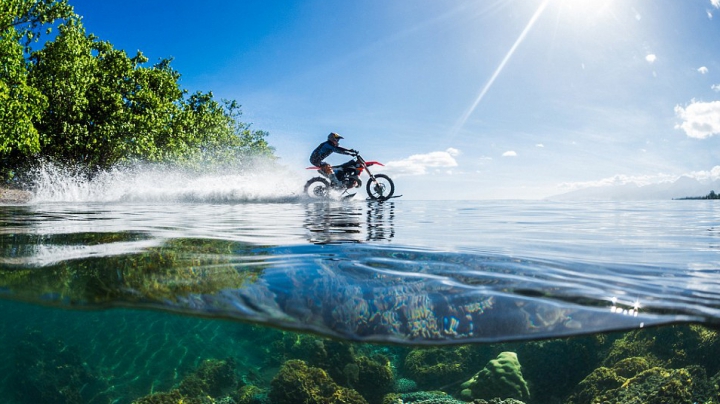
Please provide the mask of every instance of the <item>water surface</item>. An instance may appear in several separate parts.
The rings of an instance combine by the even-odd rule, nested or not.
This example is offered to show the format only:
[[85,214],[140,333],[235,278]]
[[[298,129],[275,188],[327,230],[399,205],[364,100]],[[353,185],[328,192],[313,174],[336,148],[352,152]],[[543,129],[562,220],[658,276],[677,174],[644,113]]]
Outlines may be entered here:
[[[406,347],[490,343],[545,339],[681,323],[717,324],[720,317],[720,212],[713,201],[608,202],[494,201],[315,201],[292,197],[262,201],[230,198],[180,201],[45,202],[0,207],[0,292],[4,323],[0,336],[5,346],[20,345],[12,352],[25,352],[27,340],[40,347],[54,340],[82,348],[82,356],[106,384],[92,388],[98,398],[87,402],[127,402],[142,395],[169,388],[206,358],[241,357],[245,367],[264,373],[278,370],[267,366],[269,352],[256,350],[273,330],[296,330],[347,341],[391,343]],[[11,383],[11,361],[4,358],[5,384]]]

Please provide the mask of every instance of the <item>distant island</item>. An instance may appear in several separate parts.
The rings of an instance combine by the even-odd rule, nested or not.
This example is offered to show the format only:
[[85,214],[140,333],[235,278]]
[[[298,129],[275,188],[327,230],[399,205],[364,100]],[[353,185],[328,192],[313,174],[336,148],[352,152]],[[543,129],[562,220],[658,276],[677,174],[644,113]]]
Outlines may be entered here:
[[716,199],[720,199],[720,195],[716,194],[713,189],[713,191],[712,191],[708,194],[704,196],[689,197],[677,198],[673,198],[676,200],[703,200]]

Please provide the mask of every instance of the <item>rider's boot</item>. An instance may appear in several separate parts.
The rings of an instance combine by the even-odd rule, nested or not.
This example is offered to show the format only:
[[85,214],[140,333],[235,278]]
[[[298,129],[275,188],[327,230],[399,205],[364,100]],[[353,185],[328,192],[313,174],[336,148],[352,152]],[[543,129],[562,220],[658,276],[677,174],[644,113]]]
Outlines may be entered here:
[[335,187],[336,187],[342,184],[341,183],[337,178],[335,174],[336,173],[333,173],[328,175],[329,178],[332,186]]

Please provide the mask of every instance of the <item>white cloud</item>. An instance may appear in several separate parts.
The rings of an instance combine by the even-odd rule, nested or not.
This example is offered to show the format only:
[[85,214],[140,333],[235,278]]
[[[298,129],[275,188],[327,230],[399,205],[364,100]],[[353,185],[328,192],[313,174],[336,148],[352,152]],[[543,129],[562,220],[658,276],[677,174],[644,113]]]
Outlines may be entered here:
[[593,181],[571,182],[566,182],[558,184],[559,188],[569,191],[586,188],[597,187],[618,186],[632,184],[639,186],[643,186],[662,183],[672,183],[683,177],[688,177],[703,183],[720,180],[720,166],[714,166],[711,170],[694,171],[678,175],[674,175],[662,173],[647,175],[626,175],[620,174],[610,177]]
[[694,101],[685,108],[678,105],[674,109],[677,116],[684,121],[674,127],[677,129],[683,129],[688,137],[703,139],[720,133],[720,101],[706,102],[698,102]]
[[540,148],[544,148],[545,147],[544,144],[540,143],[535,145],[537,146],[536,147]]
[[503,157],[516,157],[517,155],[518,154],[514,151],[507,151],[502,154]]
[[684,175],[693,178],[699,181],[714,181],[720,179],[720,166],[714,166],[711,170],[707,171],[694,171],[690,173]]
[[710,0],[711,4],[716,8],[720,8],[720,0]]
[[424,154],[420,154],[412,155],[402,160],[392,161],[388,162],[385,167],[396,176],[409,175],[422,175],[427,173],[429,168],[442,168],[457,167],[458,165],[454,157],[460,155],[460,150],[453,148],[449,148],[444,151],[437,151]]
[[594,187],[616,186],[620,185],[633,184],[640,186],[648,185],[653,183],[672,182],[676,180],[680,176],[659,173],[652,175],[647,175],[635,176],[618,174],[614,176],[594,181],[572,182],[567,182],[558,184],[559,188],[573,190]]
[[708,73],[708,68],[705,66],[703,66],[697,69],[699,73],[704,74]]
[[720,92],[720,84],[715,84],[717,85],[713,85],[712,84],[711,89],[717,92]]
[[653,63],[655,62],[657,58],[655,54],[648,54],[645,58],[646,61],[652,64]]
[[713,16],[712,12],[710,11],[712,10],[706,10],[707,15],[708,19],[712,20]]

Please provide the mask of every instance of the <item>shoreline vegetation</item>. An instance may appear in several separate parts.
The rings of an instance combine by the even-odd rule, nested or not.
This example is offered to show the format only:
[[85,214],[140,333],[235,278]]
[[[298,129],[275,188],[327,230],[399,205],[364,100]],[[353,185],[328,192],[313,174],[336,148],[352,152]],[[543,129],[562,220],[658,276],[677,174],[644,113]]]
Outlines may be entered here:
[[227,165],[258,156],[275,159],[274,150],[266,140],[268,133],[241,121],[241,105],[235,100],[216,100],[212,92],[189,92],[180,86],[181,74],[172,67],[172,59],[162,59],[151,65],[141,51],[131,55],[86,31],[81,17],[75,13],[70,0],[3,0],[0,4],[0,81],[0,174],[1,200],[21,201],[25,200],[34,169],[48,162],[86,173],[88,178],[119,165],[142,163],[160,163],[197,171],[210,167]]
[[720,195],[716,194],[714,190],[713,189],[710,193],[704,196],[686,197],[679,198],[675,198],[675,200],[709,200],[720,199]]

